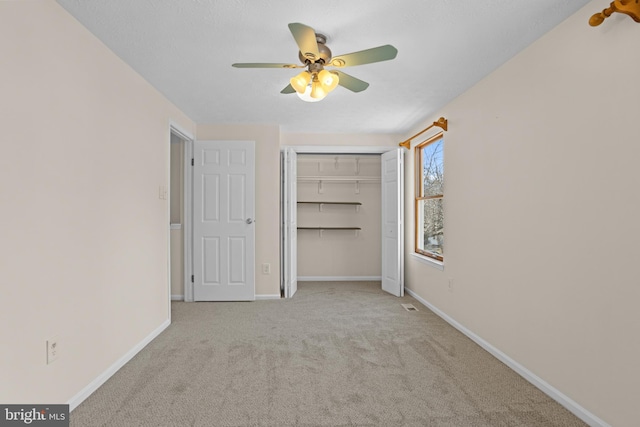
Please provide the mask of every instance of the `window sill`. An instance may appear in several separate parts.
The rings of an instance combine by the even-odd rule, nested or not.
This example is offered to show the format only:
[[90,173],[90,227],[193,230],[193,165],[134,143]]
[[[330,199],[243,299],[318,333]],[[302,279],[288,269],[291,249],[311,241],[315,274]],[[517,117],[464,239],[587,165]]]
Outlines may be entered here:
[[424,264],[425,264],[442,271],[444,270],[444,263],[440,261],[415,253],[412,253],[411,256],[415,259]]

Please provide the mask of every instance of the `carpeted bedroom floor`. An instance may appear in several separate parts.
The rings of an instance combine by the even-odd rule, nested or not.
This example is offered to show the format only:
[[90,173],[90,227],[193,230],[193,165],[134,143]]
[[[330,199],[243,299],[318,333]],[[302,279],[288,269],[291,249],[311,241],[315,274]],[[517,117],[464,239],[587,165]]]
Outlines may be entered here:
[[[173,302],[172,307],[172,325],[71,413],[71,426],[454,426],[584,426],[584,423],[411,297],[396,298],[381,291],[379,282],[301,282],[295,298],[249,302],[191,303]],[[400,304],[415,305],[418,311],[406,311]]]

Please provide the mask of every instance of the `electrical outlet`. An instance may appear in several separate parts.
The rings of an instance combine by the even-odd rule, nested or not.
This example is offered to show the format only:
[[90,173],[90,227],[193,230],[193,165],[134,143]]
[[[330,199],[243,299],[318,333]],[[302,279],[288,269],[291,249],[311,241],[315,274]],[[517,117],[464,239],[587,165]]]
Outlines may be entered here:
[[270,274],[271,272],[271,267],[269,263],[263,263],[262,266],[262,273],[266,275]]
[[52,338],[46,341],[47,353],[47,364],[49,364],[58,359],[59,353],[59,340],[56,338]]
[[449,292],[453,292],[453,280],[454,279],[450,278],[448,280],[448,288]]

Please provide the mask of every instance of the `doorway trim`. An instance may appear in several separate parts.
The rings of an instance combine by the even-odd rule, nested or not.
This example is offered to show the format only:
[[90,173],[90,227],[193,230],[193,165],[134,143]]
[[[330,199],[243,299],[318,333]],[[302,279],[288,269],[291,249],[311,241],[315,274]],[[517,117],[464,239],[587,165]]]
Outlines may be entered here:
[[[171,163],[171,134],[176,135],[184,141],[183,148],[184,152],[183,177],[183,199],[184,203],[182,215],[183,247],[183,255],[182,259],[184,275],[183,278],[184,287],[183,288],[184,300],[187,301],[188,293],[191,289],[191,299],[193,294],[190,285],[191,266],[192,260],[190,231],[192,226],[191,221],[191,196],[190,192],[192,187],[190,168],[193,149],[193,142],[195,138],[193,134],[174,121],[170,120],[169,126],[168,156],[169,180],[167,187],[169,190],[167,203],[168,214],[170,219],[171,199],[170,184],[171,172],[170,174]],[[170,224],[167,224],[168,231],[168,288],[169,320],[171,320],[171,233]]]

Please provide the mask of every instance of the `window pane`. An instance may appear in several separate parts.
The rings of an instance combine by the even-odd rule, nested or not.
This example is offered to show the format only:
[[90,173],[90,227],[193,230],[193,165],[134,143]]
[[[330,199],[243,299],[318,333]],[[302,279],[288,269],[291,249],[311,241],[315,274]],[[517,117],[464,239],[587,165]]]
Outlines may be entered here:
[[419,224],[421,231],[418,235],[418,249],[436,254],[442,256],[443,254],[444,235],[443,220],[443,198],[430,199],[418,201],[419,205],[418,213],[420,220]]
[[422,197],[426,197],[443,194],[443,139],[438,139],[440,140],[427,145],[421,149],[422,170],[423,188],[423,193]]

